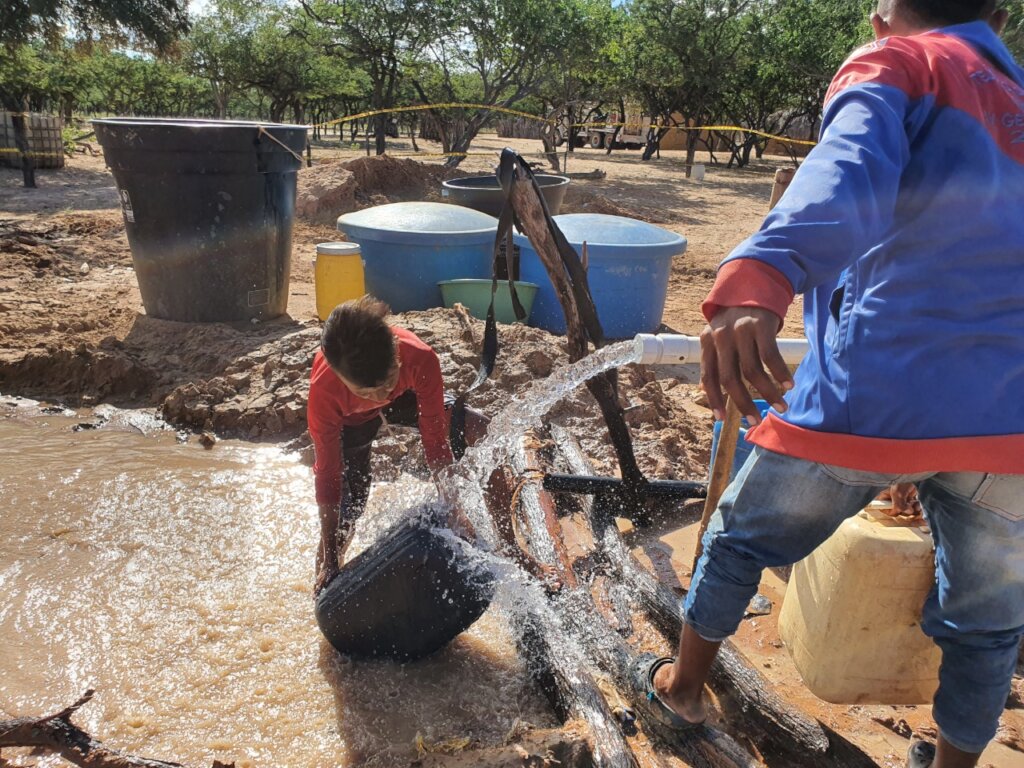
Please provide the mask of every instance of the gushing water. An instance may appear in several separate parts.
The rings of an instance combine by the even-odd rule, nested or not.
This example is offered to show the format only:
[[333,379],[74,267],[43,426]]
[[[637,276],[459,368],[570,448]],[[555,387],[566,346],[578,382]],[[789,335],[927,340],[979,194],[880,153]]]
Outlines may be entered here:
[[[533,383],[523,395],[515,398],[492,418],[486,438],[471,448],[443,481],[441,491],[444,500],[458,507],[469,517],[481,539],[492,549],[496,545],[497,535],[487,509],[484,491],[489,475],[494,469],[507,463],[526,430],[540,423],[543,416],[552,406],[586,381],[601,373],[639,360],[641,349],[634,341],[626,341],[602,349]],[[569,668],[587,666],[582,652],[564,628],[561,619],[551,608],[538,581],[507,560],[472,546],[446,531],[447,535],[471,569],[486,568],[494,575],[500,587],[495,599],[503,611],[514,620],[529,614],[538,619],[547,629],[548,638],[560,658],[569,662]],[[605,749],[602,733],[594,733],[596,757],[600,758]]]
[[584,358],[563,368],[556,369],[546,378],[534,381],[525,393],[515,398],[492,418],[486,438],[467,450],[462,460],[454,466],[443,482],[441,491],[446,500],[459,506],[468,516],[486,543],[493,547],[496,542],[496,535],[486,510],[483,489],[491,472],[506,463],[513,452],[518,441],[528,429],[540,423],[543,416],[552,406],[589,379],[601,373],[639,360],[641,351],[636,342],[630,340],[607,346]]

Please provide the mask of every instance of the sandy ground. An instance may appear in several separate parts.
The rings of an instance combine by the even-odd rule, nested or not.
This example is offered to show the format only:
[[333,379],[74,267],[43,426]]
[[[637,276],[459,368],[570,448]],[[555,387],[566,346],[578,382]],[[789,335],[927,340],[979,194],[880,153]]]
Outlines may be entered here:
[[[303,437],[308,366],[318,338],[312,263],[316,243],[340,238],[326,216],[295,223],[288,316],[264,323],[190,325],[147,318],[142,306],[113,181],[99,157],[75,156],[63,171],[39,171],[37,190],[22,190],[19,171],[0,170],[0,392],[82,404],[106,402],[157,408],[168,421],[189,432],[209,430],[257,439],[286,440],[309,453]],[[573,182],[563,213],[583,210],[620,213],[654,222],[688,237],[688,252],[674,261],[663,324],[677,332],[698,333],[703,324],[698,308],[713,280],[716,264],[758,226],[766,212],[774,171],[786,161],[771,158],[742,170],[710,166],[702,183],[685,179],[681,153],[669,152],[644,164],[636,152],[580,149],[568,157],[568,172],[605,171],[605,179]],[[929,736],[930,719],[928,707],[851,707],[822,704],[804,688],[778,638],[775,621],[785,584],[771,576],[761,589],[777,606],[771,615],[743,624],[739,645],[789,699],[867,749],[884,766],[899,766],[911,731]],[[712,419],[697,403],[696,387],[634,367],[623,372],[623,393],[643,470],[653,477],[700,479],[706,472]],[[566,356],[561,340],[533,328],[504,326],[502,364],[472,403],[490,413],[533,378],[546,376]],[[395,318],[438,348],[447,383],[455,391],[470,381],[476,369],[481,323],[463,321],[451,310],[434,310]],[[674,519],[656,529],[632,534],[638,550],[661,577],[678,587],[688,583],[694,530]],[[555,408],[548,420],[568,426],[604,473],[615,470],[594,401],[582,390]],[[372,163],[361,172],[353,207],[406,198],[395,187],[396,165],[381,169]],[[420,459],[415,432],[394,430],[383,439],[374,468],[384,476]],[[1017,733],[1024,725],[1019,710],[1008,710],[1000,739],[986,754],[983,764],[1002,767],[1024,766]],[[460,170],[486,172],[507,143],[539,162],[539,142],[502,140],[485,135]],[[416,198],[436,198],[440,169],[419,172]],[[362,152],[315,148],[314,161],[361,158]],[[800,334],[799,307],[788,316],[783,335]],[[395,141],[396,154],[409,148]],[[1020,708],[1019,694],[1010,703]]]

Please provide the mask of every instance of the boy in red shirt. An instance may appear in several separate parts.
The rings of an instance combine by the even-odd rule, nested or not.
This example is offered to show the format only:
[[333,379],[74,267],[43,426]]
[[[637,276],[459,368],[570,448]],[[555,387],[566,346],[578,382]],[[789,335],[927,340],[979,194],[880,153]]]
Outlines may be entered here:
[[[436,482],[441,471],[454,462],[449,440],[450,408],[454,400],[444,393],[440,362],[435,352],[410,331],[386,325],[387,305],[371,296],[340,304],[327,319],[312,369],[307,412],[308,429],[315,448],[314,476],[321,528],[321,541],[317,554],[314,594],[318,594],[339,572],[338,562],[351,538],[355,522],[365,509],[371,482],[371,445],[384,419],[391,423],[419,426],[427,463]],[[515,545],[509,518],[495,524],[514,557],[534,575],[547,576],[547,572]],[[465,441],[470,446],[485,435],[489,419],[473,409],[466,409]],[[464,529],[468,524],[460,514],[458,521]]]

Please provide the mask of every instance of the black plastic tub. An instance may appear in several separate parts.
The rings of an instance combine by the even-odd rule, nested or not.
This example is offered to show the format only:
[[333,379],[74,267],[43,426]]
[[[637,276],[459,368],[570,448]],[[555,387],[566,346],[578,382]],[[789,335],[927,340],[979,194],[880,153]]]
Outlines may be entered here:
[[369,548],[347,563],[316,599],[315,614],[322,633],[339,652],[354,657],[386,657],[402,661],[416,660],[436,652],[475,622],[489,606],[494,588],[492,575],[481,567],[473,565],[442,536],[436,532],[437,518],[430,516],[416,516],[405,520],[384,534]]
[[138,283],[147,315],[162,319],[193,322],[237,321],[271,318],[285,313],[287,305],[296,181],[306,140],[305,126],[247,122],[176,119],[112,118],[92,121],[117,185]]
[[[463,177],[444,181],[442,193],[449,202],[478,210],[496,217],[500,216],[504,198],[497,176],[480,176],[478,177]],[[535,176],[551,215],[558,215],[570,178],[564,176],[537,174]]]

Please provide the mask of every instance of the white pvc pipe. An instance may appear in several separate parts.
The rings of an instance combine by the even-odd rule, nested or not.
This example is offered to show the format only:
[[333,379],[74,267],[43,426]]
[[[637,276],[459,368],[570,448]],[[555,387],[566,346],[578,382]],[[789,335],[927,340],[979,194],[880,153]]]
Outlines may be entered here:
[[[673,334],[638,334],[634,339],[638,352],[640,363],[650,365],[700,364],[700,342],[699,337]],[[778,346],[785,362],[789,365],[799,364],[808,351],[808,343],[806,339],[777,339]]]

